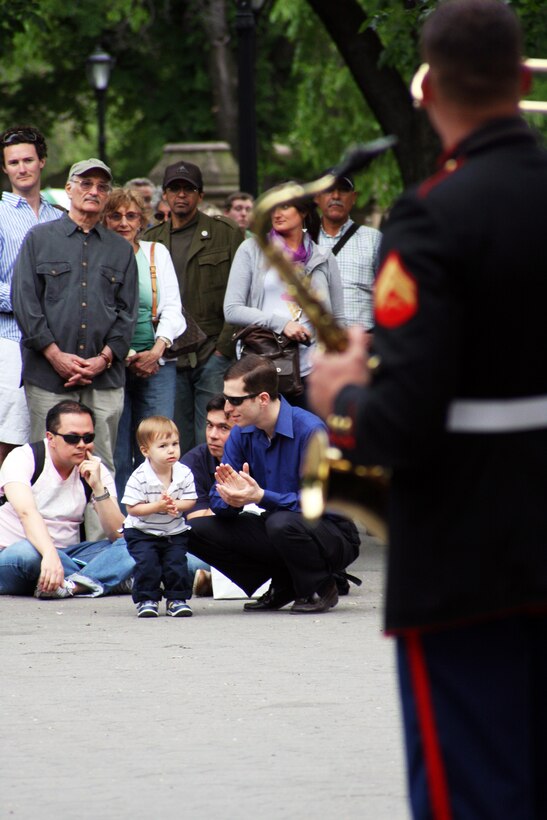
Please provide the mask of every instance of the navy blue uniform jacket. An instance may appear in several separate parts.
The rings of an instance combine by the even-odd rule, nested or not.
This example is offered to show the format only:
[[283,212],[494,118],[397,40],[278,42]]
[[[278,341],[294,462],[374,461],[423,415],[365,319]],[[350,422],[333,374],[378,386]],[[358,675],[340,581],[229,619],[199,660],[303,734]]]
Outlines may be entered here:
[[388,631],[431,627],[547,606],[547,418],[526,431],[450,432],[446,423],[455,399],[472,399],[506,404],[507,400],[547,396],[547,157],[524,122],[517,117],[492,122],[463,141],[450,156],[445,156],[439,173],[398,200],[386,229],[376,290],[376,349],[381,361],[369,388],[346,387],[337,398],[335,413],[349,416],[354,423],[344,437],[345,452],[356,463],[387,465],[393,469],[389,518],[390,538],[386,614]]

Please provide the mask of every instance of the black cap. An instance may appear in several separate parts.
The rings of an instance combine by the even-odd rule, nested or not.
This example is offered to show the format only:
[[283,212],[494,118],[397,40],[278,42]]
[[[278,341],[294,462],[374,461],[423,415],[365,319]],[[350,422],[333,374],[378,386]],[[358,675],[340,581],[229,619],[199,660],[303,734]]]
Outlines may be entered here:
[[[348,174],[337,178],[337,182],[342,184],[342,187],[347,189],[351,191],[355,191],[355,187],[353,177]],[[336,167],[332,167],[324,170],[324,175],[329,174],[336,174]]]
[[186,181],[195,186],[201,192],[203,189],[203,183],[201,171],[199,167],[191,162],[180,161],[166,167],[163,180],[163,189],[167,188],[169,184],[176,180]]

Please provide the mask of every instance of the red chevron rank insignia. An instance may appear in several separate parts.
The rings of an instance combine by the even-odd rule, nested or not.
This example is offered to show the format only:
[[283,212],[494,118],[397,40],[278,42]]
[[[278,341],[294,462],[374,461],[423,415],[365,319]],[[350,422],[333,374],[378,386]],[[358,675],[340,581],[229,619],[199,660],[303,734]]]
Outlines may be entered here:
[[401,326],[412,318],[418,310],[418,290],[415,278],[406,270],[398,253],[392,250],[387,257],[379,273],[375,288],[375,313],[376,323],[387,328],[395,328]]

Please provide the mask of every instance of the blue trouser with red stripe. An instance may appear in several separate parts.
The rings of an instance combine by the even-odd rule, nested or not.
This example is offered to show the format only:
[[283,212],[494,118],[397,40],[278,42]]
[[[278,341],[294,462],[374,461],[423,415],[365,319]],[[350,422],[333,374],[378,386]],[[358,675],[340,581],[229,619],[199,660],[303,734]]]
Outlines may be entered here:
[[547,817],[547,614],[515,616],[432,632],[412,632],[397,638],[398,669],[404,721],[410,799],[414,820],[542,820]]

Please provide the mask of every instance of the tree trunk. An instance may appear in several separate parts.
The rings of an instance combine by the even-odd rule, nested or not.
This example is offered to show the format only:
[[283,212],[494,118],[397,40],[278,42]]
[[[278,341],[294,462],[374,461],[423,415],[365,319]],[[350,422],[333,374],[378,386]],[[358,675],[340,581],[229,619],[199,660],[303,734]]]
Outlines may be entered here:
[[428,122],[426,115],[413,107],[409,91],[400,74],[390,66],[379,67],[379,62],[384,47],[375,31],[364,27],[367,19],[365,12],[356,0],[307,0],[324,25],[348,66],[364,98],[385,134],[395,134],[399,141],[394,150],[405,186],[423,179],[430,175],[434,169],[436,157],[440,149],[439,141]]
[[211,48],[210,71],[213,96],[214,114],[216,123],[218,138],[228,142],[233,152],[237,155],[237,111],[236,88],[236,69],[232,53],[230,49],[230,34],[227,22],[226,7],[226,0],[201,0],[200,4],[203,10],[203,23]]

